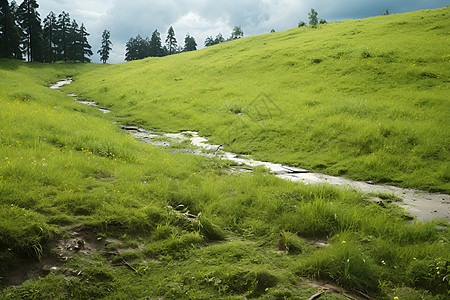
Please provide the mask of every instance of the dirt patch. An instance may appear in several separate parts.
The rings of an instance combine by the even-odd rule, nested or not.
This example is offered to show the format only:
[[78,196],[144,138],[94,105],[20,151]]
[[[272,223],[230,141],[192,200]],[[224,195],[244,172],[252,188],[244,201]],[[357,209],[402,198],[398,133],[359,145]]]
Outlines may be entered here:
[[105,253],[105,247],[111,243],[120,243],[120,241],[97,236],[93,228],[84,226],[78,226],[67,231],[65,235],[50,245],[49,250],[45,251],[44,256],[39,260],[35,258],[18,258],[6,274],[1,285],[2,288],[9,286],[18,286],[30,279],[38,277],[43,277],[47,275],[51,272],[55,272],[63,268],[65,262],[71,257],[76,254],[87,256],[98,252],[110,255],[111,251]]
[[53,249],[56,253],[56,255],[60,260],[65,261],[70,257],[75,254],[79,254],[88,255],[102,250],[107,244],[108,240],[97,236],[97,235],[93,229],[88,227],[81,226],[71,230],[67,232],[67,234],[65,238],[59,240]]
[[3,279],[3,281],[0,286],[2,288],[10,286],[18,286],[29,279],[39,277],[45,276],[51,272],[59,269],[64,263],[56,257],[52,255],[43,257],[40,261],[33,258],[19,258],[7,273],[6,271],[6,275]]

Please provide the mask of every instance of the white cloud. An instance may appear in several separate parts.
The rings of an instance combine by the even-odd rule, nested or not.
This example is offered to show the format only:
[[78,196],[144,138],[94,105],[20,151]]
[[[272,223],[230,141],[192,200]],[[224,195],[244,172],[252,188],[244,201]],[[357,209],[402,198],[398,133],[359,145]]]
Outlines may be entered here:
[[228,19],[224,17],[213,20],[208,19],[201,16],[195,12],[190,11],[179,18],[173,25],[174,29],[180,28],[182,30],[176,33],[180,33],[178,40],[179,44],[182,44],[187,33],[196,38],[197,43],[200,49],[202,47],[207,36],[215,36],[219,33],[231,32],[231,27],[230,27]]

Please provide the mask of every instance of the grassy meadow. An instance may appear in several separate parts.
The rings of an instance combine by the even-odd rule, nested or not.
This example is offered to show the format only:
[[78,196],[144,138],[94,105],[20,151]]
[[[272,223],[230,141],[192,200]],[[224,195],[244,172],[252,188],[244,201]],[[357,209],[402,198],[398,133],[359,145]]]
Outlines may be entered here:
[[[368,295],[377,299],[446,299],[450,292],[450,238],[448,219],[417,223],[395,204],[368,202],[358,192],[323,185],[311,186],[281,180],[261,168],[246,174],[233,174],[227,161],[180,153],[136,141],[114,123],[138,125],[162,131],[197,130],[215,142],[231,142],[227,149],[261,158],[351,177],[431,190],[449,191],[448,74],[448,8],[429,11],[328,24],[315,29],[301,28],[228,42],[195,52],[116,65],[78,64],[46,65],[0,60],[0,299],[308,299],[327,283],[336,286],[337,293],[325,293],[320,299],[346,299],[344,292],[358,299]],[[107,115],[92,107],[78,103],[60,91],[48,89],[50,83],[73,75],[74,83],[63,88],[112,109]],[[22,265],[37,266],[39,262],[56,266],[18,286],[8,286]],[[76,233],[75,251],[66,246]]]
[[197,130],[217,144],[228,143],[227,149],[234,152],[251,154],[259,159],[284,163],[334,175],[433,191],[450,192],[449,140],[449,120],[450,104],[448,94],[450,68],[448,8],[411,13],[332,23],[313,28],[307,27],[242,39],[231,43],[224,43],[199,51],[162,58],[152,58],[114,66],[77,77],[70,89],[112,108],[121,121],[163,131]]

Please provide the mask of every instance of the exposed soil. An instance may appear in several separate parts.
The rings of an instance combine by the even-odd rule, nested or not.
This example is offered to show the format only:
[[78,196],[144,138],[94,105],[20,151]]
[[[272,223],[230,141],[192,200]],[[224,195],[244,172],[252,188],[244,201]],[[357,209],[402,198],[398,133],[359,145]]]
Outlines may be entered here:
[[57,257],[51,255],[43,257],[40,261],[34,258],[24,258],[18,259],[15,263],[6,274],[6,275],[0,285],[0,288],[11,286],[16,286],[20,285],[27,280],[31,278],[47,276],[51,271],[55,271],[62,266],[64,262],[60,261]]
[[[65,235],[49,246],[49,250],[45,251],[46,255],[39,260],[35,258],[22,258],[16,261],[7,273],[2,283],[3,286],[16,286],[20,285],[28,279],[45,276],[64,267],[64,263],[71,257],[76,254],[87,256],[94,253],[98,253],[111,254],[105,252],[105,246],[113,242],[117,242],[117,240],[102,238],[97,237],[96,233],[92,228],[84,226],[81,226],[68,230]],[[73,270],[65,270],[69,275],[74,276],[81,275],[81,271]]]

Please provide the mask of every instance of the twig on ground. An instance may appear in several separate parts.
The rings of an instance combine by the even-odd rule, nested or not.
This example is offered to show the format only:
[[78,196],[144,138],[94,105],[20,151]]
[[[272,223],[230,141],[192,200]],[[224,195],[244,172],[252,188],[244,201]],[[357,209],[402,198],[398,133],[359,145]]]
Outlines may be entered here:
[[326,291],[322,291],[310,297],[308,300],[314,300],[320,298],[325,292]]

